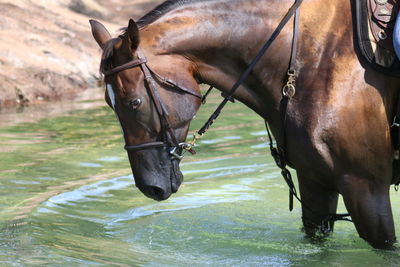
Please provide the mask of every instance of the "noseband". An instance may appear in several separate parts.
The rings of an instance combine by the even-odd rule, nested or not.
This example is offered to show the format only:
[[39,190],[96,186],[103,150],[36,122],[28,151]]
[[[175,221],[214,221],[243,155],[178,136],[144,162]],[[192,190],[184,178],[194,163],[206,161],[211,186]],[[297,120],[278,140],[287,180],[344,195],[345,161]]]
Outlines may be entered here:
[[152,99],[159,117],[161,126],[161,141],[150,142],[134,145],[125,145],[124,148],[129,152],[134,152],[156,148],[170,148],[169,152],[171,156],[171,159],[181,160],[183,157],[183,152],[187,150],[194,154],[194,150],[185,143],[180,143],[173,132],[168,121],[167,116],[168,113],[159,94],[156,79],[162,84],[181,92],[192,95],[201,99],[201,95],[191,91],[190,90],[179,85],[175,82],[160,75],[153,71],[147,64],[147,59],[139,49],[137,53],[138,58],[124,64],[103,72],[105,77],[113,75],[128,69],[139,67],[144,75],[144,79],[146,82],[146,87],[151,98]]

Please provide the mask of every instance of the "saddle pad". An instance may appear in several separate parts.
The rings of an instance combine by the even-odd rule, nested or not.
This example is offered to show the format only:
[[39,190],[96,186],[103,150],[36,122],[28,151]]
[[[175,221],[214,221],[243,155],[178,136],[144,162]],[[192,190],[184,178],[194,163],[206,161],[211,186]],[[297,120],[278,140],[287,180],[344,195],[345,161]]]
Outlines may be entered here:
[[365,60],[369,64],[375,69],[383,73],[394,76],[400,77],[400,62],[394,51],[393,42],[393,31],[399,9],[400,0],[358,0],[353,1],[355,6],[355,25],[357,41],[359,51]]

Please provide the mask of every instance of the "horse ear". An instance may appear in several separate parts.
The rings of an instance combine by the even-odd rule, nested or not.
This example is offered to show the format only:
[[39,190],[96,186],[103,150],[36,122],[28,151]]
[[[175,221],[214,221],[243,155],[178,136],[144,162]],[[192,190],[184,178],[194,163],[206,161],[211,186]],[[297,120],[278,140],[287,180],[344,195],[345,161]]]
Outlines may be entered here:
[[138,47],[140,42],[139,32],[139,29],[136,23],[133,19],[130,19],[129,22],[128,29],[127,27],[127,32],[131,46],[131,48],[134,52]]
[[92,34],[94,38],[97,42],[99,46],[103,49],[105,44],[106,43],[112,38],[110,34],[106,28],[99,22],[95,20],[89,20],[90,24],[91,24]]

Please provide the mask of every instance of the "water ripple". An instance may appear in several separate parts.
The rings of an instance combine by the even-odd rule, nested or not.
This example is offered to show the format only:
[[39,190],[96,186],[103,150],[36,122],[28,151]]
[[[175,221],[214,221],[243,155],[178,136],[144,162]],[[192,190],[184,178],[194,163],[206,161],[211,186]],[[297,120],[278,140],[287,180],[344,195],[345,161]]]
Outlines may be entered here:
[[[162,213],[172,212],[198,208],[209,205],[224,203],[230,203],[240,201],[259,200],[260,198],[254,194],[254,190],[248,186],[251,182],[247,179],[241,179],[238,184],[225,184],[216,189],[201,190],[194,193],[187,194],[169,199],[167,202],[157,203],[141,207],[137,207],[122,214],[115,214],[116,218],[110,225],[120,224],[140,218],[157,214]],[[252,179],[253,183],[258,182],[260,179]]]
[[[89,185],[84,186],[77,189],[54,196],[50,198],[45,202],[44,201],[43,206],[48,207],[57,207],[62,205],[66,205],[75,202],[83,202],[89,200],[94,196],[107,196],[107,192],[111,190],[116,190],[124,188],[132,185],[133,181],[133,177],[130,175],[126,176],[121,176],[108,180],[102,181]],[[40,211],[45,211],[44,209]]]

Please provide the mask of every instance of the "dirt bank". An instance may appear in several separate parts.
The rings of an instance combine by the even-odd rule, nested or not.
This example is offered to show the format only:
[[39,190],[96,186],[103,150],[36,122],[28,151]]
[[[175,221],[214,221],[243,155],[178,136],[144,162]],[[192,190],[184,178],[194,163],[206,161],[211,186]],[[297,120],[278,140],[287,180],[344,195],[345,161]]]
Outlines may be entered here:
[[73,97],[88,88],[96,86],[98,77],[98,65],[100,57],[99,48],[92,38],[88,21],[91,17],[100,20],[113,32],[127,24],[129,18],[137,19],[163,1],[159,0],[31,0],[0,0],[0,9],[2,13],[0,20],[0,108],[9,106],[33,104],[69,97]]

